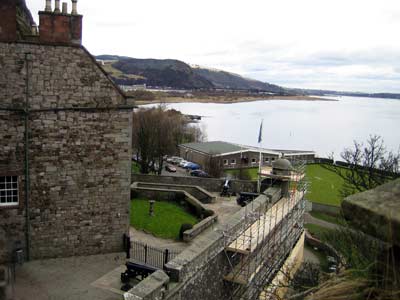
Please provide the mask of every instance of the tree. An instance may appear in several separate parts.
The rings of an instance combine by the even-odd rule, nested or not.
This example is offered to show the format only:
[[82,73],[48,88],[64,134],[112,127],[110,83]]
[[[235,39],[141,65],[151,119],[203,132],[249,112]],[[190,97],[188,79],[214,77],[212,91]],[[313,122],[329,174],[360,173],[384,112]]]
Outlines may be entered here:
[[167,110],[161,105],[157,107],[148,109],[142,108],[134,113],[133,121],[132,145],[139,163],[141,173],[147,174],[151,171],[155,171],[160,175],[163,167],[163,157],[166,155],[174,155],[177,151],[177,147],[180,143],[197,141],[202,135],[199,129],[193,129],[180,112],[173,110]]
[[204,170],[211,176],[217,178],[221,177],[223,173],[223,169],[222,162],[220,158],[221,157],[216,157],[212,155],[207,159],[207,160],[205,163]]
[[[332,166],[333,170],[344,180],[344,184],[341,193],[343,197],[359,192],[374,188],[390,180],[400,177],[399,170],[399,165],[400,153],[386,152],[383,139],[377,135],[371,135],[365,144],[354,141],[353,148],[345,148],[341,155],[341,156],[345,163],[336,162],[338,163]],[[346,168],[341,167],[340,165],[346,166]]]

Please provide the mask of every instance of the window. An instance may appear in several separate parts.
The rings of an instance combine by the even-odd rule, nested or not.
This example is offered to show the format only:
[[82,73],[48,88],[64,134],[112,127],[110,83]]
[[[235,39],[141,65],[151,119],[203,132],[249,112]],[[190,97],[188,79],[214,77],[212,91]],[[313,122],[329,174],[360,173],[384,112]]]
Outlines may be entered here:
[[276,158],[271,158],[271,161],[274,161],[275,159]]
[[231,159],[231,164],[234,164],[232,165],[236,164],[236,159]]
[[256,159],[254,158],[253,157],[251,162],[254,163],[252,164],[256,163]]
[[0,206],[18,205],[19,201],[18,194],[18,176],[0,176]]
[[223,160],[224,165],[228,165],[228,160],[226,159]]
[[265,157],[264,160],[264,162],[268,163],[269,161],[269,157]]

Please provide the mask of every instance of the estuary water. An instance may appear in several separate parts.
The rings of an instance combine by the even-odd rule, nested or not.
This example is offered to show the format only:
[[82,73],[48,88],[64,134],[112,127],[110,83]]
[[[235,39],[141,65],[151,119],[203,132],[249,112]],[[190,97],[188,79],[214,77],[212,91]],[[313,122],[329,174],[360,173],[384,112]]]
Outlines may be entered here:
[[324,157],[333,152],[336,159],[340,159],[340,152],[346,147],[352,147],[353,140],[366,141],[371,134],[376,134],[382,136],[387,149],[398,152],[400,144],[400,100],[356,97],[327,97],[339,101],[304,101],[274,100],[227,104],[199,103],[180,103],[168,104],[167,106],[178,110],[185,114],[191,114],[204,116],[199,124],[206,132],[208,141],[219,140],[253,146],[257,146],[260,123],[263,119],[262,147],[273,149],[312,150],[316,151],[317,155]]

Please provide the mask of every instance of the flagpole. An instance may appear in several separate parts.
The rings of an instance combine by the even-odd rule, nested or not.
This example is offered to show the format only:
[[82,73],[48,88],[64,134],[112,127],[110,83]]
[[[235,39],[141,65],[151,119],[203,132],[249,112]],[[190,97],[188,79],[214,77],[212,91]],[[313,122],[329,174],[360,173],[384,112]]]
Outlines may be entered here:
[[260,125],[258,141],[259,151],[259,167],[258,174],[257,191],[259,193],[261,193],[261,173],[262,155],[262,150],[261,146],[262,142],[262,132],[263,120],[262,120]]

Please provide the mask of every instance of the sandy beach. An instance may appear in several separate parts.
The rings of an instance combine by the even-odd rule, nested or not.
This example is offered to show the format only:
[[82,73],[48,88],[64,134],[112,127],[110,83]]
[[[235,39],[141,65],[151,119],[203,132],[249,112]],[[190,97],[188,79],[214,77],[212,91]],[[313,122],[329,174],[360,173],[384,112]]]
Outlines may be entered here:
[[297,101],[339,101],[332,99],[319,97],[309,96],[267,96],[264,95],[260,96],[247,96],[243,97],[221,96],[193,97],[164,97],[160,99],[150,100],[135,100],[135,105],[142,105],[160,103],[216,103],[225,104],[246,102],[259,101],[270,101],[274,100]]

